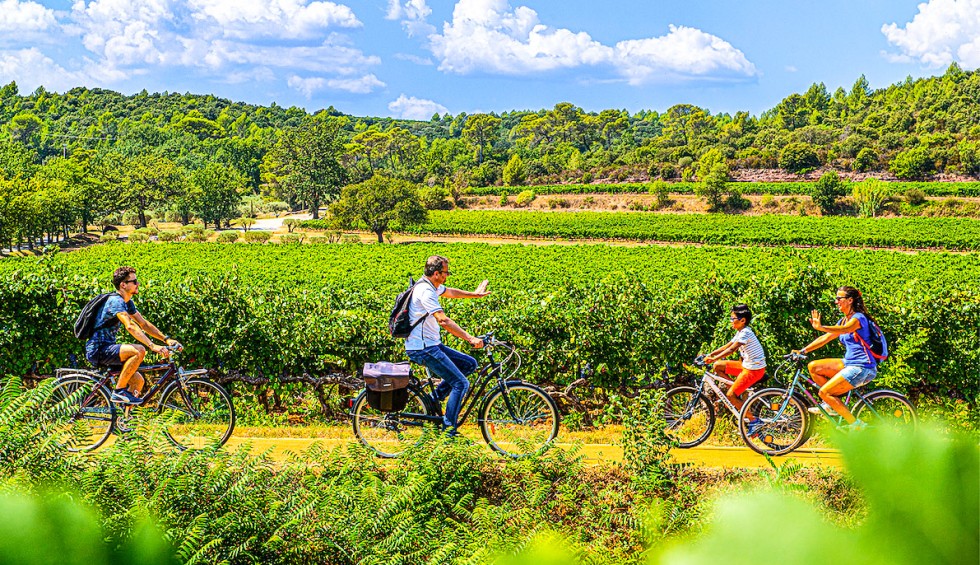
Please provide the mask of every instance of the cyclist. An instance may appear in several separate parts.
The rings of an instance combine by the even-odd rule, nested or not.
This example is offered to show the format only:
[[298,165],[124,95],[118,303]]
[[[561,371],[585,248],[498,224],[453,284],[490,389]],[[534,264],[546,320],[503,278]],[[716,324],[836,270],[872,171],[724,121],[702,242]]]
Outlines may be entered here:
[[[753,316],[748,306],[744,304],[737,304],[731,309],[730,319],[732,326],[737,332],[730,342],[707,355],[704,360],[706,364],[713,365],[713,370],[716,375],[723,377],[727,375],[735,377],[734,384],[726,391],[726,396],[736,410],[740,410],[744,402],[742,397],[747,389],[762,380],[765,374],[766,360],[763,347],[749,325]],[[722,360],[736,351],[740,353],[741,360]],[[749,422],[750,433],[755,425],[755,419]]]
[[[112,281],[116,291],[106,301],[96,321],[96,330],[86,344],[86,357],[93,366],[121,366],[121,372],[110,400],[122,404],[139,404],[144,380],[138,369],[144,358],[148,349],[164,357],[170,357],[170,352],[166,347],[154,344],[149,335],[165,342],[168,346],[180,347],[180,343],[164,334],[140,314],[132,300],[140,289],[134,267],[123,266],[114,271]],[[116,339],[120,325],[124,327],[140,344],[117,344]]]
[[861,293],[855,287],[843,286],[836,291],[835,302],[843,315],[836,325],[822,326],[820,313],[816,309],[811,312],[810,322],[813,328],[825,333],[797,352],[805,355],[837,339],[845,346],[845,355],[843,359],[827,359],[815,360],[809,363],[808,370],[814,381],[821,386],[819,394],[826,408],[835,411],[849,424],[847,430],[859,430],[867,425],[854,417],[839,398],[852,389],[863,386],[876,377],[877,364],[869,352],[859,341],[858,337],[866,343],[870,342],[870,321]]
[[453,298],[480,298],[488,295],[482,285],[475,293],[444,286],[450,274],[449,259],[435,254],[427,259],[424,270],[424,276],[415,284],[409,306],[409,321],[415,326],[405,343],[407,355],[412,362],[426,367],[435,376],[443,380],[435,389],[433,400],[438,403],[448,396],[443,426],[452,435],[457,435],[457,421],[462,401],[469,389],[469,382],[465,376],[476,371],[478,364],[473,357],[444,345],[441,341],[441,329],[445,329],[453,335],[467,342],[474,348],[482,348],[484,343],[481,338],[472,336],[445,314],[440,303],[440,297]]

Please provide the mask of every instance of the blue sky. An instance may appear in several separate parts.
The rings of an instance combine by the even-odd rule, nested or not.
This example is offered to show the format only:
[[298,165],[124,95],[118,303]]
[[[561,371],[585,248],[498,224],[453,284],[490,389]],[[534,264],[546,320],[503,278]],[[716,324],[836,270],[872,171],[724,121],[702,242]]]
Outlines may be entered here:
[[298,105],[312,111],[331,105],[350,114],[428,119],[432,114],[549,108],[565,100],[593,112],[608,108],[664,110],[677,103],[693,103],[715,112],[762,111],[815,82],[848,89],[862,73],[875,89],[911,77],[938,75],[954,60],[967,69],[980,68],[980,0],[826,0],[821,2],[686,0],[547,0],[107,0],[0,0],[0,84],[16,81],[22,94],[41,86],[60,92],[76,86],[103,87],[130,94],[141,90],[204,93],[257,104]]

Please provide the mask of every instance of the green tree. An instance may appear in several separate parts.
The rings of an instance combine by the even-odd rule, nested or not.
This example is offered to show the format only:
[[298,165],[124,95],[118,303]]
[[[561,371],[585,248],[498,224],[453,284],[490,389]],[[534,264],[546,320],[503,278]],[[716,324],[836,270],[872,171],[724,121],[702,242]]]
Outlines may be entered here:
[[874,150],[869,147],[866,147],[859,150],[854,162],[854,169],[860,172],[864,172],[878,169],[878,157]]
[[804,143],[792,143],[783,148],[779,156],[779,166],[786,171],[797,174],[803,174],[819,167],[820,163],[816,152],[810,144]]
[[524,184],[526,177],[526,172],[524,163],[520,156],[515,153],[509,160],[503,169],[503,179],[505,184],[511,186],[518,186]]
[[704,200],[708,206],[708,210],[712,212],[721,210],[723,203],[723,197],[726,190],[726,186],[728,179],[728,167],[723,163],[716,163],[711,169],[707,175],[695,185],[695,194]]
[[501,122],[500,118],[489,114],[475,114],[467,117],[462,133],[463,137],[472,145],[476,146],[477,165],[482,164],[484,158],[486,146],[492,142],[496,135]]
[[319,219],[319,208],[322,203],[329,202],[336,197],[347,178],[347,173],[341,162],[344,144],[343,129],[344,121],[321,112],[298,127],[285,130],[270,153],[273,173],[287,194],[308,207],[314,219]]
[[393,224],[407,226],[425,223],[428,218],[428,212],[422,205],[419,198],[417,186],[411,182],[380,175],[376,175],[366,181],[344,187],[339,200],[330,206],[330,214],[340,226],[346,228],[354,228],[361,224],[366,225],[370,231],[376,234],[379,244],[384,242],[384,232]]
[[129,159],[123,174],[124,183],[121,197],[124,208],[137,211],[140,227],[147,227],[145,211],[153,205],[166,203],[168,199],[179,196],[186,190],[184,173],[174,162],[166,158],[152,155],[145,155]]
[[216,229],[220,229],[222,223],[236,217],[242,200],[242,195],[245,190],[245,179],[239,172],[227,166],[216,163],[210,163],[203,168],[193,172],[190,176],[190,183],[196,187],[197,197],[194,210],[196,215],[204,222],[205,229],[209,223],[213,223]]
[[859,214],[864,217],[875,217],[881,210],[883,205],[890,196],[887,183],[877,179],[870,178],[854,185],[852,191],[852,197],[858,209]]
[[824,214],[831,212],[836,206],[837,199],[846,195],[847,187],[836,172],[830,171],[823,174],[820,178],[812,187],[810,194],[813,201]]

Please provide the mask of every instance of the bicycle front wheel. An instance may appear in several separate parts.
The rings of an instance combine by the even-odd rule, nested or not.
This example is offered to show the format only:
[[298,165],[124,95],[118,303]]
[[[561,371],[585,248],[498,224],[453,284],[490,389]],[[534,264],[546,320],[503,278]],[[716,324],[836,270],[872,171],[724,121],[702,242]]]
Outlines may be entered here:
[[158,409],[164,420],[163,431],[168,440],[180,450],[191,449],[200,449],[214,444],[223,445],[231,435],[235,424],[235,412],[230,396],[222,386],[208,380],[198,379],[190,379],[181,386],[178,382],[170,385],[163,395]]
[[[760,391],[750,397],[742,407],[739,417],[739,429],[745,443],[756,452],[772,456],[786,454],[797,448],[808,439],[809,415],[803,402],[785,389],[769,388]],[[762,424],[748,433],[749,421],[755,419],[761,420]]]
[[111,403],[109,391],[89,376],[77,374],[64,376],[56,382],[47,401],[50,415],[53,419],[52,431],[56,436],[55,440],[72,452],[80,452],[92,450],[102,445],[110,435],[115,424],[117,414],[115,406]]
[[494,390],[487,398],[482,408],[479,423],[484,439],[494,451],[509,457],[518,458],[543,452],[557,436],[560,420],[557,406],[553,399],[542,389],[532,384],[521,383]]
[[687,448],[696,446],[704,442],[709,436],[715,424],[715,415],[713,406],[704,395],[699,393],[695,388],[683,386],[669,390],[665,396],[664,415],[666,422],[665,435],[678,443],[678,447]]
[[399,456],[408,448],[421,442],[425,429],[438,430],[438,422],[426,419],[431,415],[422,391],[414,386],[408,388],[409,397],[404,409],[398,412],[384,412],[371,407],[367,399],[367,391],[362,391],[355,400],[351,411],[353,430],[355,435],[362,444],[379,456],[385,458],[393,458]]
[[915,429],[917,422],[917,415],[914,407],[904,395],[894,391],[884,389],[871,392],[863,396],[854,409],[854,416],[865,422],[870,426],[889,426],[901,429]]

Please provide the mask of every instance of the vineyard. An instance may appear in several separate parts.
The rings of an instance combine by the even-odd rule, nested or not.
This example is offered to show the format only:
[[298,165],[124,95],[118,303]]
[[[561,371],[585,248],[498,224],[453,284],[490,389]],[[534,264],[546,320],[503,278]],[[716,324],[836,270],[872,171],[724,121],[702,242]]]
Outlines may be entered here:
[[[931,248],[954,250],[980,250],[980,221],[962,218],[871,218],[788,216],[734,216],[691,214],[656,214],[636,212],[450,211],[432,211],[428,223],[407,229],[410,233],[449,235],[497,235],[519,237],[682,242],[734,245],[790,245],[864,247]],[[309,229],[327,229],[328,222],[309,220],[302,225]]]
[[82,343],[73,338],[70,327],[82,304],[106,285],[111,270],[123,263],[137,267],[143,285],[137,304],[147,317],[186,344],[199,365],[270,379],[271,385],[287,392],[289,376],[353,372],[365,361],[403,358],[402,344],[387,335],[385,322],[394,296],[434,252],[451,257],[454,275],[448,284],[471,289],[483,278],[490,278],[493,294],[484,300],[448,303],[449,315],[474,332],[493,331],[522,347],[525,363],[523,376],[537,382],[566,383],[574,379],[586,361],[600,367],[596,385],[615,385],[659,369],[666,362],[683,361],[730,338],[725,309],[737,300],[750,304],[757,315],[753,325],[770,355],[777,355],[814,337],[806,321],[810,309],[817,308],[831,319],[833,288],[844,283],[863,289],[873,313],[888,333],[892,356],[882,368],[880,383],[909,392],[975,400],[980,359],[980,257],[973,254],[917,253],[821,249],[629,248],[603,246],[537,247],[464,244],[268,246],[179,243],[99,247],[41,258],[7,259],[0,263],[0,324],[9,330],[0,335],[0,368],[9,374],[49,373],[82,351]]
[[[498,196],[504,194],[515,195],[524,190],[530,189],[540,195],[583,194],[642,194],[650,191],[651,183],[624,182],[620,183],[578,183],[523,186],[499,186],[471,187],[466,190],[467,194],[478,196]],[[899,195],[911,190],[921,190],[926,196],[980,197],[980,182],[949,182],[919,181],[917,182],[889,182],[888,186],[892,194]],[[795,182],[730,182],[742,194],[800,195],[811,194],[816,183],[812,181],[799,181]],[[693,182],[676,181],[669,184],[670,193],[693,194],[697,183]]]

